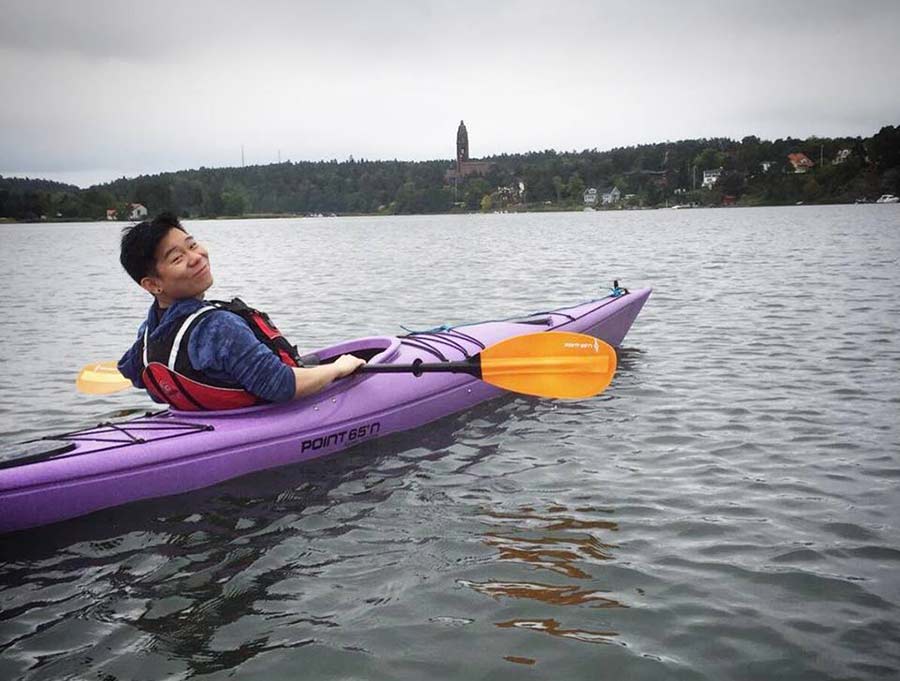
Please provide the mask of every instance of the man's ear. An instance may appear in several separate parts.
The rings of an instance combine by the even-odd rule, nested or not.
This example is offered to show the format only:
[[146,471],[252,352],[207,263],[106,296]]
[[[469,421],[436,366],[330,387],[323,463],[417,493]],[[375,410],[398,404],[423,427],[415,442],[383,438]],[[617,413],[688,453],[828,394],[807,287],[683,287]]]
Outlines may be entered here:
[[162,293],[162,283],[159,278],[147,276],[141,279],[140,283],[138,284],[152,295],[156,296]]

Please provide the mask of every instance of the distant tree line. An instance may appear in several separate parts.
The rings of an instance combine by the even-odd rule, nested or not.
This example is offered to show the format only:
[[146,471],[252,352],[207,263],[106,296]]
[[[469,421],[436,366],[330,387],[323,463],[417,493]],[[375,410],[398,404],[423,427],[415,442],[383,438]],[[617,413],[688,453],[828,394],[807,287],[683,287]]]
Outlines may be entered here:
[[[206,168],[121,179],[85,189],[45,180],[0,178],[0,217],[19,220],[58,219],[104,219],[108,209],[116,209],[125,218],[128,203],[143,203],[152,214],[168,209],[184,217],[305,214],[413,214],[505,209],[516,210],[579,208],[586,187],[620,189],[625,205],[651,207],[674,203],[765,205],[805,203],[841,203],[873,199],[884,193],[900,194],[900,127],[886,126],[870,138],[790,138],[767,141],[751,135],[738,141],[725,138],[686,140],[596,151],[562,152],[554,150],[487,157],[494,164],[489,174],[448,181],[446,174],[453,164],[448,159],[419,162],[357,160],[313,162],[288,162],[262,166]],[[800,152],[813,161],[814,167],[804,174],[795,174],[787,154]],[[711,189],[701,188],[704,170],[722,168],[721,177]]]

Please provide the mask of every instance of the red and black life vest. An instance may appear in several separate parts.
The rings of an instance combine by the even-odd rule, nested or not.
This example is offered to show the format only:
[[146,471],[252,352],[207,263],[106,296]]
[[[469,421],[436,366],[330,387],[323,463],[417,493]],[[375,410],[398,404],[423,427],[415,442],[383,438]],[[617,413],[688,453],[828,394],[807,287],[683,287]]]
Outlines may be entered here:
[[262,400],[235,383],[217,381],[194,369],[189,360],[187,348],[191,333],[204,316],[219,310],[225,310],[238,315],[247,322],[256,337],[269,348],[286,364],[293,367],[302,366],[295,347],[288,342],[265,313],[248,306],[237,297],[230,302],[212,301],[187,316],[180,325],[174,325],[171,331],[157,338],[150,339],[146,329],[142,344],[142,380],[147,390],[157,399],[168,403],[176,409],[189,411],[234,409],[259,404]]

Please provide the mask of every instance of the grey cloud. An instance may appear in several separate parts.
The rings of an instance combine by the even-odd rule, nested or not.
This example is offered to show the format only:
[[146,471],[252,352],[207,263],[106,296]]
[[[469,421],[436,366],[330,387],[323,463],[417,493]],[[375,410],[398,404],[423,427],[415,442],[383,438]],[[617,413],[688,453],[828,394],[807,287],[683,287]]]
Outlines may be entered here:
[[0,79],[7,89],[0,103],[0,172],[53,170],[70,173],[158,170],[238,163],[242,143],[249,162],[267,162],[282,158],[451,158],[457,120],[467,119],[474,155],[542,149],[602,148],[682,137],[870,134],[882,125],[900,123],[900,93],[885,81],[900,68],[896,26],[900,24],[900,2],[871,1],[854,8],[843,2],[588,2],[436,2],[405,0],[387,3],[206,0],[153,2],[84,0],[63,2],[0,0]]

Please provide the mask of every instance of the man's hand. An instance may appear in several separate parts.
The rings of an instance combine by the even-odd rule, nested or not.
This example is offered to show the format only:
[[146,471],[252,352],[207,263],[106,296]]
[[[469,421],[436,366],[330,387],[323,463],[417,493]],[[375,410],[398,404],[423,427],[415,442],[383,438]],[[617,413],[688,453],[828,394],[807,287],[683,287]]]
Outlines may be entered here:
[[361,366],[367,363],[366,361],[353,355],[346,354],[339,357],[333,364],[338,373],[337,372],[336,378],[344,377],[353,373]]
[[347,354],[339,357],[336,361],[329,363],[307,368],[293,368],[295,379],[295,398],[302,398],[316,393],[328,386],[336,379],[350,375],[366,362],[360,358]]

